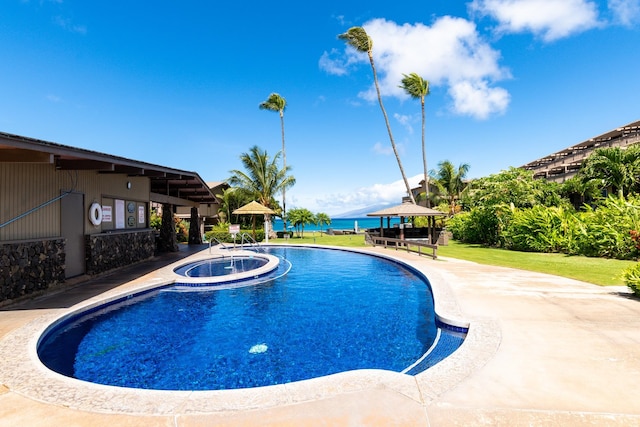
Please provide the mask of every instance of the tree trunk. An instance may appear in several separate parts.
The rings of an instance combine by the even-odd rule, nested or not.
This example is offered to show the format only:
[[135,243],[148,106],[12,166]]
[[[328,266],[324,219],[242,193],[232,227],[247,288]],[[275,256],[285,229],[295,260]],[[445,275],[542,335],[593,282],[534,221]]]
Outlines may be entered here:
[[173,214],[173,205],[164,203],[162,206],[162,220],[158,245],[158,252],[177,252],[178,248],[175,225]]
[[197,207],[191,207],[191,211],[189,232],[188,243],[191,244],[202,244],[202,235],[200,231],[200,225],[198,209]]
[[368,51],[368,54],[374,77],[374,82],[377,93],[378,98],[380,107],[382,111],[392,147],[395,156],[410,199],[413,204],[416,204],[413,194],[400,159],[392,133],[387,114],[385,109],[383,103],[381,96],[375,67],[373,57],[371,51]]

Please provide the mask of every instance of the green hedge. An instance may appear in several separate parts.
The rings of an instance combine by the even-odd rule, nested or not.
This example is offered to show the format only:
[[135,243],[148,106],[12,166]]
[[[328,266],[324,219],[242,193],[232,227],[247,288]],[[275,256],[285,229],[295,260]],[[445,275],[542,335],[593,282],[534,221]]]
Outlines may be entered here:
[[547,207],[539,205],[529,208],[518,208],[501,205],[485,207],[475,207],[450,219],[447,226],[456,240],[466,243],[492,245],[514,250],[538,252],[556,252],[577,255],[623,259],[638,259],[640,251],[632,236],[634,231],[640,231],[640,197],[630,197],[626,200],[615,197],[608,197],[596,208],[587,208],[582,213],[566,207]]

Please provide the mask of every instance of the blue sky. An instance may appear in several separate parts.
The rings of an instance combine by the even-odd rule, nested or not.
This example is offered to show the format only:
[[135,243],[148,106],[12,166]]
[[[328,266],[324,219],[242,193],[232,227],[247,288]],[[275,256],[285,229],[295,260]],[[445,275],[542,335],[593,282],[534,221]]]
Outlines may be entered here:
[[3,0],[0,15],[0,131],[32,137],[199,173],[205,181],[225,181],[232,169],[242,168],[238,157],[256,144],[272,155],[281,150],[279,115],[257,108],[274,91],[288,100],[285,118],[287,161],[298,184],[287,192],[287,206],[335,214],[385,202],[398,204],[405,190],[373,90],[371,70],[366,55],[357,54],[336,37],[353,26],[363,26],[374,41],[373,50],[385,104],[404,169],[416,186],[422,170],[419,102],[406,97],[398,87],[402,74],[416,72],[430,81],[431,92],[426,101],[426,138],[429,169],[444,160],[471,165],[469,177],[481,177],[523,164],[640,118],[640,0],[479,0],[467,1],[437,0],[411,3],[323,1],[305,4],[286,0],[248,5],[196,0],[183,2],[159,0],[153,2],[58,0]]

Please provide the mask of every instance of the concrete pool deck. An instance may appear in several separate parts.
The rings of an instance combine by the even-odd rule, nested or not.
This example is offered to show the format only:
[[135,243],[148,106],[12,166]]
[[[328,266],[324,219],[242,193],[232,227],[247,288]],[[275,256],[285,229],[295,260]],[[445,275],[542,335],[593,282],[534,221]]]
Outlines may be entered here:
[[[168,408],[163,393],[136,391],[124,394],[114,393],[98,387],[96,396],[88,399],[80,390],[87,384],[70,379],[71,386],[56,388],[40,380],[49,374],[21,363],[30,357],[19,338],[30,330],[78,305],[158,279],[162,267],[191,253],[187,251],[156,258],[152,261],[123,269],[108,276],[78,282],[76,286],[63,292],[0,308],[0,370],[0,426],[147,426],[349,426],[596,425],[603,426],[640,425],[640,402],[637,397],[637,388],[640,383],[640,300],[631,298],[626,288],[604,288],[560,277],[448,259],[434,260],[388,249],[368,248],[370,252],[391,256],[408,262],[431,278],[440,313],[471,322],[469,338],[453,356],[415,378],[376,371],[362,375],[343,375],[341,381],[320,379],[271,390],[271,399],[281,399],[278,405],[246,402],[246,398],[257,394],[223,392],[226,403],[215,392],[202,398],[183,394],[182,406]],[[128,410],[114,410],[119,405]]]

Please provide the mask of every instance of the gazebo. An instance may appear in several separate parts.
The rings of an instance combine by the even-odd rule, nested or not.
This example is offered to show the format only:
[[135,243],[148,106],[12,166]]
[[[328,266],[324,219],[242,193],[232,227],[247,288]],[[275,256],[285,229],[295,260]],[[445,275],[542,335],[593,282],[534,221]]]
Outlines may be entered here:
[[394,206],[378,211],[366,214],[367,216],[380,217],[380,237],[384,237],[383,217],[387,217],[387,224],[389,224],[391,217],[400,217],[400,239],[404,239],[404,219],[410,217],[424,216],[428,217],[428,232],[431,243],[435,243],[435,217],[446,215],[443,212],[408,202],[405,202],[399,205]]
[[[241,215],[245,214],[252,215],[253,234],[253,238],[256,239],[256,234],[255,215],[259,215],[261,214],[267,216],[267,215],[276,214],[273,210],[261,204],[256,201],[251,201],[251,202],[237,209],[232,212],[234,214]],[[269,229],[268,225],[265,228],[265,235],[266,241],[268,244],[268,238]],[[268,224],[268,221],[264,222]]]

